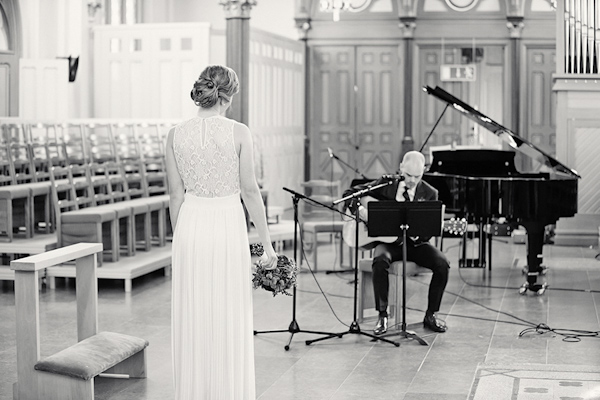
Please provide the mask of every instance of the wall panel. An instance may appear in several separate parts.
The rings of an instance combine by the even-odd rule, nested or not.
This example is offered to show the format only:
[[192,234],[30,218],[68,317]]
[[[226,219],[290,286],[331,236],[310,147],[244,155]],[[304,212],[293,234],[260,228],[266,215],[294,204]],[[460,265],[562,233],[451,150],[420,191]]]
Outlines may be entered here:
[[61,59],[20,59],[19,107],[19,117],[24,118],[47,119],[60,119],[67,118],[68,114],[68,64],[67,60]]
[[268,205],[292,208],[292,203],[282,186],[300,191],[304,173],[304,58],[304,43],[282,37],[256,29],[251,29],[249,88],[250,97],[249,112],[249,127],[253,134],[255,145],[256,176],[259,181],[269,192]]

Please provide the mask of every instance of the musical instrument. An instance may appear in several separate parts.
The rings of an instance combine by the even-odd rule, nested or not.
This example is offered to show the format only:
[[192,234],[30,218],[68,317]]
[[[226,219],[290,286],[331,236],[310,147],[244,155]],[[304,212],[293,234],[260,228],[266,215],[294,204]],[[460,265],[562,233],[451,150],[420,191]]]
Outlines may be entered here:
[[[370,237],[368,235],[368,226],[364,221],[360,221],[358,229],[358,247],[364,250],[369,250],[375,247],[379,242],[384,243],[391,243],[402,240],[397,237],[388,236]],[[466,219],[451,218],[450,220],[443,221],[442,231],[455,235],[461,235],[465,232],[467,225]],[[356,222],[354,219],[346,221],[342,229],[342,237],[347,246],[354,248],[356,245]]]
[[[543,241],[545,226],[556,222],[559,217],[573,216],[577,211],[577,187],[579,174],[529,142],[439,87],[433,89],[427,85],[424,90],[457,111],[498,136],[508,145],[508,150],[452,150],[434,152],[430,169],[422,178],[439,190],[439,198],[446,206],[446,211],[467,218],[469,222],[476,222],[483,226],[498,217],[504,217],[525,227],[528,237],[528,283],[535,286],[535,275],[541,271]],[[480,257],[481,267],[485,267],[485,240],[480,240]],[[521,165],[528,166],[522,171],[517,170],[515,158],[518,154]],[[491,270],[491,235],[488,239],[490,264]]]

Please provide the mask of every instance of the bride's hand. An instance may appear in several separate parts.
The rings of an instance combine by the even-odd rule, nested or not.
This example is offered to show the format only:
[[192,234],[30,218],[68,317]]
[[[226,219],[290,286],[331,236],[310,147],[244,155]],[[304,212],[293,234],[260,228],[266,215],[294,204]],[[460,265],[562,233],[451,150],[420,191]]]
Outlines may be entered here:
[[277,266],[278,257],[274,250],[272,248],[270,249],[265,249],[265,251],[261,257],[260,258],[260,265],[267,270],[272,270],[276,268]]

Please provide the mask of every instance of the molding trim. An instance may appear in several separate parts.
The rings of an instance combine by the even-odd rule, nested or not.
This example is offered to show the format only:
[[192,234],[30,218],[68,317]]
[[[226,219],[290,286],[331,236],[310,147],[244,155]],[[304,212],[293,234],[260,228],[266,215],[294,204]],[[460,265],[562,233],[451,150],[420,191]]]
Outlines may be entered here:
[[220,0],[219,4],[223,6],[226,15],[225,19],[249,19],[252,8],[254,6],[257,4],[256,0]]

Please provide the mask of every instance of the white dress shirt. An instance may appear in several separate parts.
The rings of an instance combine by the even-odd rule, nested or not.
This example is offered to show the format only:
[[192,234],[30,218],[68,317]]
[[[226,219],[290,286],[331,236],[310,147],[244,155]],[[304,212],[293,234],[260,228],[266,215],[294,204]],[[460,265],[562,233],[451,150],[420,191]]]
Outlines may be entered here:
[[[396,195],[396,201],[400,202],[404,202],[405,200],[403,194],[405,190],[406,186],[406,185],[403,180],[398,186],[398,189]],[[411,201],[414,201],[415,196],[416,186],[412,188],[409,188],[407,192]]]

